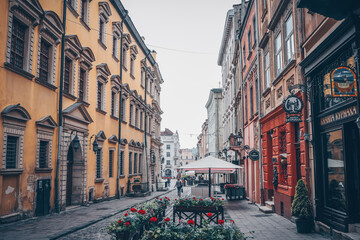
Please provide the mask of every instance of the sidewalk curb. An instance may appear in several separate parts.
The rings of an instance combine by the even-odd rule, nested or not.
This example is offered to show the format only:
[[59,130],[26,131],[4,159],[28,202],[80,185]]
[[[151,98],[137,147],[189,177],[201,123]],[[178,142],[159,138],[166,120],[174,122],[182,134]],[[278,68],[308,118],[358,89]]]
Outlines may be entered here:
[[[125,210],[129,208],[125,208],[112,213],[106,215],[99,218],[95,220],[92,220],[88,222],[78,226],[76,226],[66,230],[58,232],[59,233],[48,236],[48,239],[53,240],[53,239],[57,239],[82,229],[99,222],[103,220],[111,217],[122,212],[127,211]],[[174,189],[167,191],[162,194],[155,196],[147,200],[145,200],[137,204],[140,204],[147,201],[150,201],[156,198],[157,197],[162,196],[169,193],[173,191],[175,191],[175,189]]]

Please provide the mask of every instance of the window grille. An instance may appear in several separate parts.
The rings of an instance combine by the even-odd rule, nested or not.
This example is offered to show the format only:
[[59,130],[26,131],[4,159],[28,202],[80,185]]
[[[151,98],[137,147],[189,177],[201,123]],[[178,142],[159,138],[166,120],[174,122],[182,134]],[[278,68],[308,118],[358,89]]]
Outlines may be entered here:
[[98,86],[97,99],[97,107],[98,109],[102,109],[102,98],[103,84],[100,82],[98,82]]
[[16,67],[23,68],[24,57],[25,39],[25,35],[27,28],[26,26],[16,19],[14,17],[13,21],[12,30],[11,44],[10,59],[10,63],[16,66]]
[[79,99],[83,101],[85,101],[85,87],[86,71],[84,69],[80,69],[80,73],[79,86]]
[[13,169],[17,167],[17,155],[18,141],[18,137],[12,136],[8,136],[7,138],[7,142],[6,159],[6,168],[9,169]]
[[66,58],[65,57],[65,61],[64,78],[64,92],[70,94],[70,89],[71,75],[72,61],[70,59]]
[[40,141],[39,156],[39,168],[47,168],[48,158],[48,141]]
[[48,82],[49,68],[49,62],[51,45],[43,39],[41,41],[40,59],[39,76],[40,80],[45,81],[43,82]]
[[98,149],[98,151],[96,153],[96,178],[101,178],[101,163],[102,153],[102,149]]
[[109,153],[109,177],[113,177],[113,155],[114,151],[112,150],[110,150]]

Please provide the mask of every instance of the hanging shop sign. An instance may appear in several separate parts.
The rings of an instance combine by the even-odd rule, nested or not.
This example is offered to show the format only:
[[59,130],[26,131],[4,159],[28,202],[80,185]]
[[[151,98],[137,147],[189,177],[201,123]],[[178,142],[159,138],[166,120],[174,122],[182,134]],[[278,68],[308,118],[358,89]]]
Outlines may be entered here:
[[259,153],[260,155],[259,151],[258,151],[254,149],[252,150],[248,153],[248,157],[253,161],[255,161],[259,160]]
[[356,76],[353,70],[348,67],[338,67],[331,72],[331,84],[332,96],[335,97],[356,97],[357,95],[357,85]]
[[298,97],[292,93],[289,96],[284,99],[283,104],[283,108],[286,113],[286,122],[301,122],[301,113],[304,106],[303,101]]

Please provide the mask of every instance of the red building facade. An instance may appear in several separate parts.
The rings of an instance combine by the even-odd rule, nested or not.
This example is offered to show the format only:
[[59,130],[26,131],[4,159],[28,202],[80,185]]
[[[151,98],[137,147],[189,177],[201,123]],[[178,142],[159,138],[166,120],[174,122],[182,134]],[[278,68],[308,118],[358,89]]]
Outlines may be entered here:
[[291,204],[295,194],[295,188],[298,180],[303,177],[309,189],[309,167],[308,154],[304,137],[305,133],[308,133],[306,108],[304,108],[301,114],[301,118],[302,122],[296,123],[286,122],[286,114],[283,108],[283,102],[293,91],[295,95],[301,98],[305,104],[307,95],[298,88],[293,88],[294,85],[304,84],[304,79],[301,73],[301,68],[297,65],[301,62],[302,58],[299,42],[301,36],[298,21],[300,12],[296,7],[296,0],[273,0],[275,1],[265,0],[260,3],[258,9],[259,46],[261,50],[261,68],[260,73],[262,81],[261,84],[261,117],[260,121],[261,125],[262,145],[264,184],[264,197],[267,205],[272,205],[276,213],[287,218],[291,218]]

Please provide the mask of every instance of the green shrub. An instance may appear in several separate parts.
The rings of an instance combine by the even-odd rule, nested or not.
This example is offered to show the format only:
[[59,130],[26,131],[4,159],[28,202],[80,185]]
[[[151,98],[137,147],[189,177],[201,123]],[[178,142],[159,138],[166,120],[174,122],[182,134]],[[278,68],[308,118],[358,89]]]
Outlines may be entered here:
[[312,209],[310,201],[308,196],[308,192],[304,182],[301,178],[297,183],[295,196],[293,201],[292,203],[291,212],[293,216],[301,218],[311,218],[312,216]]

